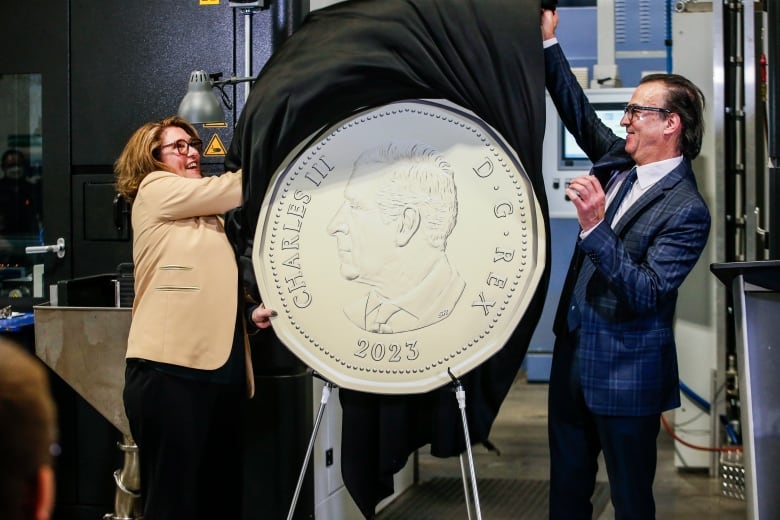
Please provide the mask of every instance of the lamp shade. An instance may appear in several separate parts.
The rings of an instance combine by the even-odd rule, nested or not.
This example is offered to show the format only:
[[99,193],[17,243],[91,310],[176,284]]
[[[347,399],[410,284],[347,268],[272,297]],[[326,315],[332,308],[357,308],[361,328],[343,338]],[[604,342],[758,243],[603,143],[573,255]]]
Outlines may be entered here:
[[213,85],[209,76],[204,70],[195,70],[190,75],[188,86],[188,91],[180,103],[177,112],[179,116],[193,124],[204,123],[224,122],[226,117],[222,108],[212,89]]

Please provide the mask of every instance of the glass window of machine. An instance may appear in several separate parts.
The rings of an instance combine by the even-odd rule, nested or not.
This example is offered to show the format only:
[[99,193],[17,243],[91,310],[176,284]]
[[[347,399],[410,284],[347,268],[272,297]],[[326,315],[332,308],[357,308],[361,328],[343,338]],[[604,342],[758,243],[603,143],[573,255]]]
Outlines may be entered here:
[[42,112],[42,83],[40,74],[0,74],[0,297],[30,297],[33,285],[33,257],[25,254],[26,246],[41,245],[42,225],[42,130],[41,126]]

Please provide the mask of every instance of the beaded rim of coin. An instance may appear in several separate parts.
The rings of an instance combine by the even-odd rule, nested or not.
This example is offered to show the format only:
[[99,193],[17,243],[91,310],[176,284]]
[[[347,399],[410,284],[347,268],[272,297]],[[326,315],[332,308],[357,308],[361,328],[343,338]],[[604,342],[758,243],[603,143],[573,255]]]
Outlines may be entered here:
[[[273,328],[280,340],[305,363],[327,380],[345,388],[383,394],[407,394],[427,391],[450,382],[449,369],[458,377],[474,368],[503,347],[520,321],[541,279],[545,263],[546,238],[541,210],[528,177],[514,152],[498,133],[473,113],[444,100],[408,100],[365,110],[329,128],[297,147],[278,170],[270,184],[261,209],[254,243],[253,262],[264,303],[280,313],[273,321]],[[293,299],[309,291],[308,298],[319,291],[341,295],[342,289],[327,272],[315,273],[326,257],[321,247],[308,257],[319,256],[320,261],[306,263],[306,254],[298,254],[300,234],[295,236],[294,257],[282,253],[290,209],[300,217],[295,225],[301,232],[305,215],[311,215],[312,206],[305,208],[300,201],[312,196],[301,189],[303,185],[323,191],[325,187],[341,192],[349,176],[344,166],[333,166],[329,176],[321,171],[331,167],[332,157],[324,160],[326,151],[338,145],[345,149],[344,140],[359,141],[358,150],[373,139],[387,139],[383,129],[394,119],[410,117],[436,127],[455,128],[460,141],[478,142],[479,152],[489,157],[506,177],[485,191],[505,193],[511,185],[517,211],[509,217],[513,225],[495,236],[520,234],[518,258],[512,260],[514,272],[498,298],[484,297],[485,291],[476,291],[470,307],[481,309],[485,314],[449,327],[446,320],[420,330],[389,336],[359,330],[348,341],[334,340],[333,328],[350,329],[349,321],[339,328],[339,319],[344,320],[336,305],[320,305],[306,314]],[[430,351],[439,338],[450,346],[432,356],[415,351],[419,337]],[[385,362],[392,347],[407,354],[393,366]],[[458,187],[458,206],[466,205],[471,191]],[[468,327],[467,337],[450,337],[446,329]],[[365,344],[361,359],[354,348],[343,350],[341,344],[349,342],[355,347]],[[296,269],[292,283],[282,272],[292,267]],[[314,172],[318,175],[316,184],[305,179]],[[312,217],[308,221],[320,222],[322,218]],[[469,242],[480,242],[469,234]],[[474,276],[468,277],[473,287]],[[369,137],[375,133],[383,137]]]

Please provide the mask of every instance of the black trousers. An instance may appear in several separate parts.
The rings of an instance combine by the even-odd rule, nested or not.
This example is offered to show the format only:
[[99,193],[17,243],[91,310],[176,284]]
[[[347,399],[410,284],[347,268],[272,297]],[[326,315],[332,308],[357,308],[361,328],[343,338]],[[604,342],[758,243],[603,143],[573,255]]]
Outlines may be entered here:
[[241,415],[241,404],[245,394],[242,385],[218,384],[179,377],[162,372],[144,362],[127,364],[124,392],[124,403],[132,435],[138,447],[145,520],[212,519],[240,519],[242,506]]
[[550,446],[550,520],[592,519],[591,498],[595,489],[599,453],[603,451],[616,520],[642,520],[655,518],[655,507],[652,488],[655,475],[657,458],[657,437],[660,427],[660,415],[638,416],[611,416],[595,414],[588,407],[583,395],[576,355],[576,336],[556,340],[550,380],[548,410],[548,430]]

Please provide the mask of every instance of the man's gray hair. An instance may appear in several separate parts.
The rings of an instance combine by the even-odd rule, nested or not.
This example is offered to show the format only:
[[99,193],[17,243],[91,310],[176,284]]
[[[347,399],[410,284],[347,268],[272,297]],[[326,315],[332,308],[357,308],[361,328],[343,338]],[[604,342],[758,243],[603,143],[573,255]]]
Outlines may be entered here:
[[355,162],[355,170],[363,169],[373,164],[385,166],[392,165],[392,170],[380,180],[377,201],[386,222],[393,221],[399,218],[406,207],[413,207],[419,211],[421,218],[421,229],[431,245],[441,250],[446,249],[446,241],[456,223],[458,209],[456,188],[453,169],[446,159],[435,148],[422,144],[398,143],[391,143],[365,150]]

